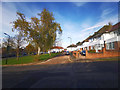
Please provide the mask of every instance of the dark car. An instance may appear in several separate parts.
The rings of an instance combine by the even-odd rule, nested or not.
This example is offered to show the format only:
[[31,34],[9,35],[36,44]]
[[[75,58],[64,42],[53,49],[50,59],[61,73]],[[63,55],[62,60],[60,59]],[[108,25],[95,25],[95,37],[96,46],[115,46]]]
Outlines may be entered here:
[[86,56],[86,51],[84,50],[82,50],[81,55]]
[[65,55],[70,55],[69,51],[66,51]]

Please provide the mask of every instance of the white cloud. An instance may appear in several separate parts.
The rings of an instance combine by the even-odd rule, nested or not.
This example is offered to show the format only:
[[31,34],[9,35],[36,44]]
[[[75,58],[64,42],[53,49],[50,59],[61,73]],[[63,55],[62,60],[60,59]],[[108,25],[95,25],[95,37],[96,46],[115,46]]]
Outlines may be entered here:
[[[3,34],[5,32],[11,35],[14,35],[15,33],[12,32],[12,27],[11,25],[10,22],[13,22],[16,19],[16,7],[14,6],[14,4],[11,3],[10,5],[9,3],[4,3],[4,6],[2,6],[2,22],[0,22],[0,24],[2,24],[2,31],[1,32]],[[3,5],[3,4],[2,5]]]
[[[113,24],[113,25],[117,23],[118,19],[117,17],[119,16],[115,15],[111,16],[113,17],[108,17],[105,19],[100,19],[99,22],[98,22],[91,26],[89,25],[90,21],[87,23],[88,22],[84,22],[80,25],[77,23],[75,23],[71,21],[72,22],[68,21],[70,22],[66,21],[63,21],[64,24],[62,25],[63,29],[63,33],[62,37],[63,41],[62,39],[63,44],[61,45],[64,47],[68,47],[66,46],[70,45],[70,40],[67,38],[70,37],[72,38],[72,43],[75,44],[80,41],[82,41],[87,38],[87,37],[91,35],[95,32],[97,31],[102,27],[107,24],[109,23],[107,22],[112,22]],[[83,26],[84,25],[86,26]]]
[[86,4],[86,2],[73,2],[73,4],[74,4],[78,7],[82,6]]
[[111,8],[103,10],[102,14],[101,15],[101,19],[105,19],[106,17],[107,16],[113,12],[113,9],[109,9]]

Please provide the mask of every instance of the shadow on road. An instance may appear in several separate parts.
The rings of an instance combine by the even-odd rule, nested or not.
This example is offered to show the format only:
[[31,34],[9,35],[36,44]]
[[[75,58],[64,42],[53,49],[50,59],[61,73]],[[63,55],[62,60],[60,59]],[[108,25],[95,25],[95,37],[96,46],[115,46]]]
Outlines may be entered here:
[[53,64],[39,65],[23,66],[9,67],[3,68],[2,78],[3,88],[117,88],[118,86],[118,62],[116,61],[108,61],[110,62],[105,61],[103,62],[85,62],[83,63],[79,62],[75,62],[59,64]]

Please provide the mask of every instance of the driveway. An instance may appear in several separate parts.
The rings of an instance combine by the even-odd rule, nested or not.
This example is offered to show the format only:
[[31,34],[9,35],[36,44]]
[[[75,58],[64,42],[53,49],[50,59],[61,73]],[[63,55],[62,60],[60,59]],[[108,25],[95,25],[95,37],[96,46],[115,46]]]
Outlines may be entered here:
[[72,62],[69,60],[69,56],[60,56],[41,64],[37,65],[21,66],[15,66],[3,67],[2,80],[3,78],[2,82],[3,88],[117,88],[118,86],[118,61],[110,61],[92,62]]

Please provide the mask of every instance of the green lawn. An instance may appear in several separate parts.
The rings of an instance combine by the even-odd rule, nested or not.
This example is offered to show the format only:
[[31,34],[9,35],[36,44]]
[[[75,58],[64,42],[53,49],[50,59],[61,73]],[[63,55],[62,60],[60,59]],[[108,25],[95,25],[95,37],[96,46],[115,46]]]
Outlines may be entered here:
[[[13,58],[8,58],[8,59],[7,62],[8,60],[7,65],[20,64],[24,64],[28,63],[37,62],[33,59],[35,59],[35,55],[31,55],[33,56],[24,56],[19,58],[19,59],[18,61],[15,57]],[[36,58],[40,59],[37,61],[41,61],[49,59],[56,56],[57,55],[61,54],[59,53],[51,53],[51,57],[49,54],[43,54]],[[4,58],[2,61],[2,65],[6,65],[6,60]],[[1,61],[0,63],[1,65]]]
[[61,54],[59,53],[51,53],[51,55],[47,54],[44,54],[39,57],[40,60],[46,60],[56,56],[57,55]]

